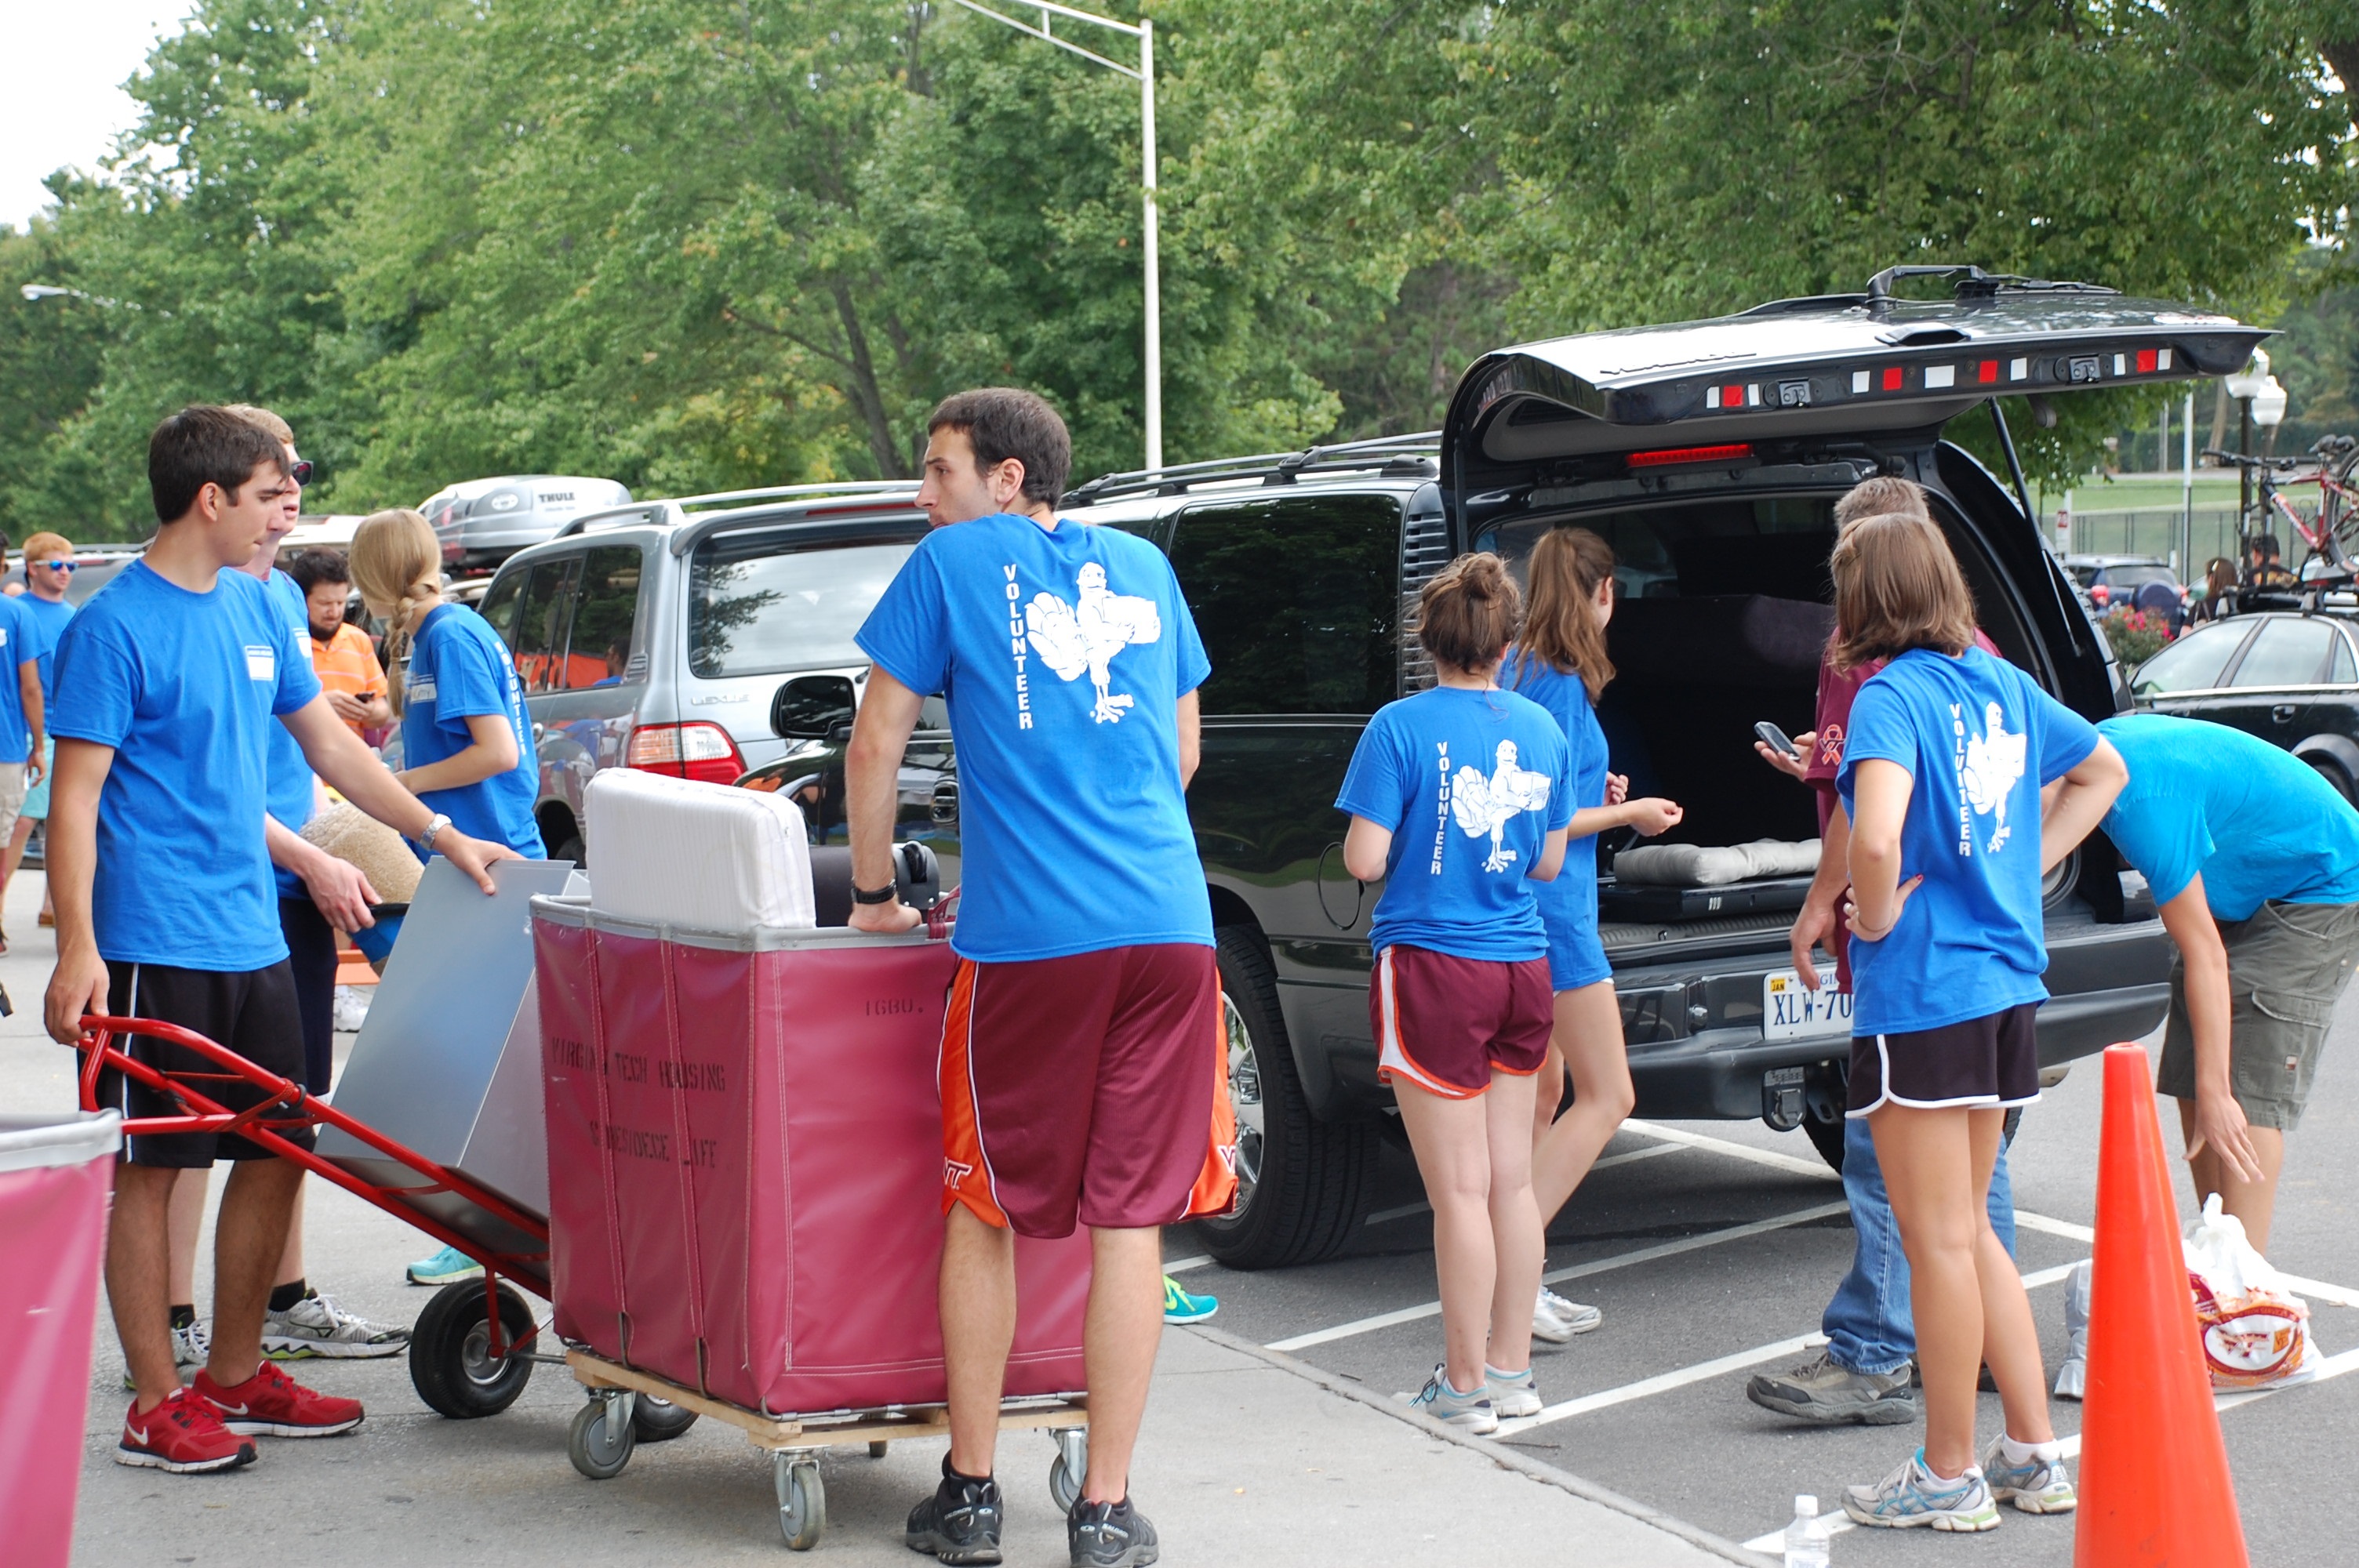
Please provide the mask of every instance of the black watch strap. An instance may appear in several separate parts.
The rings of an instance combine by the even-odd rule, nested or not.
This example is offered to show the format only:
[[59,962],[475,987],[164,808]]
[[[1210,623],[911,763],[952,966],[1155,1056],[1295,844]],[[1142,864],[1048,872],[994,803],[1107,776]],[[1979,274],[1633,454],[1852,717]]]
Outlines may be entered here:
[[893,902],[897,894],[897,884],[889,881],[883,888],[872,891],[862,889],[855,881],[852,886],[852,897],[854,903],[862,905],[879,905]]

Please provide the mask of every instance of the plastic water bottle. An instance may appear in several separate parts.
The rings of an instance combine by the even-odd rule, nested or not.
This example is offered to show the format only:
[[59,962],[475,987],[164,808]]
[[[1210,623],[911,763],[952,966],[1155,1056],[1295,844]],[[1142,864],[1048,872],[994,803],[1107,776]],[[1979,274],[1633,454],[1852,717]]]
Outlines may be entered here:
[[1784,1568],[1830,1568],[1829,1536],[1825,1521],[1821,1519],[1816,1496],[1799,1494],[1795,1499],[1795,1515],[1784,1533]]

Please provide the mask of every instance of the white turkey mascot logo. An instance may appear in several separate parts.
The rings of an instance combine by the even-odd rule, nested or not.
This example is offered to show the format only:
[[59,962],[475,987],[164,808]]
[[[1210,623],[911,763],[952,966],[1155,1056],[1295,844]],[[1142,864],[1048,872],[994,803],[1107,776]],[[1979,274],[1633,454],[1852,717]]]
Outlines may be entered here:
[[1158,642],[1161,633],[1159,612],[1152,600],[1111,592],[1103,566],[1093,561],[1079,568],[1076,603],[1070,603],[1048,590],[1038,593],[1025,610],[1025,622],[1032,647],[1060,678],[1070,683],[1087,669],[1096,693],[1092,717],[1099,723],[1119,722],[1123,711],[1135,704],[1130,694],[1109,692],[1110,662],[1125,648]]
[[[1967,739],[1958,781],[1961,795],[1977,816],[1993,814],[1995,832],[1984,847],[1985,854],[2001,850],[2013,831],[2006,821],[2008,796],[2026,771],[2027,736],[2008,733],[2004,730],[2004,715],[1999,704],[1993,700],[1985,705],[1985,734]],[[1965,853],[1972,838],[1971,828],[1962,824],[1961,853]]]
[[1549,775],[1519,768],[1517,748],[1513,741],[1501,741],[1496,747],[1495,771],[1488,780],[1473,766],[1462,766],[1452,784],[1451,811],[1461,829],[1472,838],[1490,837],[1491,848],[1483,868],[1490,873],[1506,871],[1517,858],[1515,850],[1505,848],[1502,839],[1505,825],[1519,813],[1544,811],[1549,798],[1551,784]]

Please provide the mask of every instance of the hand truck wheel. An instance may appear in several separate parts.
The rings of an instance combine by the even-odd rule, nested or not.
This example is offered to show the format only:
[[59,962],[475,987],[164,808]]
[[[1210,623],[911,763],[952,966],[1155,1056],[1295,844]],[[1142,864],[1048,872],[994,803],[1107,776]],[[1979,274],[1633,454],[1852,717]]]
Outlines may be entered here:
[[429,1301],[414,1325],[409,1351],[409,1368],[415,1390],[429,1407],[450,1419],[469,1420],[497,1414],[515,1402],[531,1378],[534,1363],[527,1353],[536,1325],[530,1309],[522,1297],[503,1283],[498,1287],[502,1348],[517,1352],[495,1357],[491,1352],[490,1319],[484,1282],[475,1279],[448,1284]]
[[632,1404],[636,1401],[634,1393],[596,1391],[571,1422],[567,1452],[576,1470],[592,1480],[608,1480],[620,1474],[627,1464],[636,1444]]
[[1049,1482],[1050,1495],[1060,1515],[1070,1515],[1082,1494],[1088,1465],[1088,1433],[1085,1425],[1056,1429],[1051,1433],[1057,1448],[1057,1454],[1051,1465]]
[[774,1483],[778,1504],[780,1529],[788,1550],[809,1551],[820,1541],[827,1524],[824,1486],[817,1464],[806,1452],[778,1451],[774,1454]]
[[698,1419],[698,1411],[641,1392],[635,1400],[632,1424],[636,1440],[645,1443],[658,1443],[671,1440],[685,1433]]

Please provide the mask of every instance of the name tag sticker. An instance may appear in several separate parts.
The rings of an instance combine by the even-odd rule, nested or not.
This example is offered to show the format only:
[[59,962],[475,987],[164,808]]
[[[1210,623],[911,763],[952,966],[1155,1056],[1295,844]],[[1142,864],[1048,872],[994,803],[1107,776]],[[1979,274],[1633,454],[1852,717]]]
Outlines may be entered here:
[[433,703],[437,697],[437,682],[432,676],[422,679],[411,679],[405,687],[406,705]]
[[274,651],[268,645],[248,644],[244,649],[249,678],[255,681],[276,683],[276,662]]

